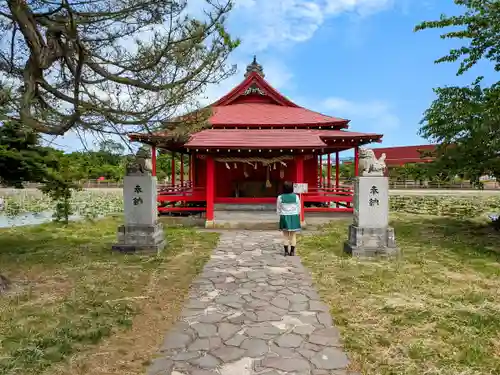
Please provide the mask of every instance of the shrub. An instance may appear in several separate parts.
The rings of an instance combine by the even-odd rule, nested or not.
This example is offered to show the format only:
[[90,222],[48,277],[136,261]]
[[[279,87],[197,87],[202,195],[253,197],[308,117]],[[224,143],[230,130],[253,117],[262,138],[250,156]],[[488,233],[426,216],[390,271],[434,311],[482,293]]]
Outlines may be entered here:
[[397,212],[426,215],[448,216],[464,218],[471,218],[494,212],[498,212],[500,208],[500,197],[463,196],[446,196],[442,195],[432,196],[427,195],[423,196],[411,196],[395,195],[390,197],[390,211]]

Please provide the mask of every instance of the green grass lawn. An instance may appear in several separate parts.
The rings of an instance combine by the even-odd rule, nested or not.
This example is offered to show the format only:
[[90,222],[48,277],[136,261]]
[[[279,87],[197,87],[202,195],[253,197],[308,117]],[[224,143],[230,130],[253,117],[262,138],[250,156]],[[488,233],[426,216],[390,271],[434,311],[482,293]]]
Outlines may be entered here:
[[341,331],[347,349],[353,360],[353,369],[369,375],[459,375],[500,374],[500,234],[479,221],[461,221],[457,219],[422,216],[399,215],[392,218],[398,244],[402,251],[402,259],[395,261],[363,261],[350,258],[342,254],[342,243],[346,238],[348,221],[333,222],[322,234],[304,237],[300,244],[300,253],[303,262],[312,272],[320,293],[331,308],[332,314]]
[[201,270],[217,241],[217,235],[213,233],[198,233],[191,229],[173,228],[166,231],[168,246],[160,257],[117,254],[111,251],[111,244],[116,240],[117,219],[107,219],[96,222],[72,223],[66,227],[53,224],[0,230],[0,271],[13,282],[11,290],[0,297],[0,374],[10,375],[53,374],[143,374],[147,363],[159,346],[165,333],[178,314],[192,280]]

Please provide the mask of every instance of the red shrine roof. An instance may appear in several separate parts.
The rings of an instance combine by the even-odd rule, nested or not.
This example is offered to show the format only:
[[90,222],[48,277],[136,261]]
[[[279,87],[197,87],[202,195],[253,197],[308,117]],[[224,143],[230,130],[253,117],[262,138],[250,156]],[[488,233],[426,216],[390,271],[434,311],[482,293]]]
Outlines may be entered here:
[[213,127],[233,126],[250,127],[256,126],[267,127],[275,126],[286,127],[328,126],[335,129],[347,128],[350,120],[325,115],[304,108],[296,104],[281,94],[265,80],[263,70],[254,57],[253,61],[247,68],[244,80],[227,94],[211,105],[213,113],[209,121]]
[[385,163],[388,165],[402,165],[412,163],[417,163],[428,162],[432,161],[432,158],[428,157],[421,158],[421,151],[433,151],[436,147],[436,145],[419,145],[415,146],[403,146],[399,147],[377,148],[372,149],[374,152],[376,157],[379,158],[383,152],[386,156]]
[[382,135],[351,132],[339,130],[321,130],[299,129],[207,129],[192,135],[190,140],[185,145],[186,148],[233,148],[256,149],[264,148],[269,149],[292,148],[323,148],[334,145],[339,147],[352,148],[354,140],[358,141],[357,144],[370,143],[374,141],[380,141]]
[[209,121],[213,127],[234,126],[248,127],[273,126],[277,127],[296,126],[319,126],[323,125],[337,129],[346,128],[348,120],[341,119],[325,115],[300,107],[293,107],[283,106],[269,103],[247,102],[220,106],[214,106],[212,115]]
[[[263,148],[270,149],[293,148],[322,148],[327,147],[339,149],[348,149],[358,145],[370,143],[374,141],[380,142],[382,135],[378,134],[367,134],[343,131],[348,127],[349,120],[325,115],[299,106],[282,95],[265,80],[262,66],[256,62],[255,56],[253,61],[247,68],[244,80],[227,94],[211,105],[212,112],[208,121],[212,128],[191,134],[189,141],[182,145],[172,143],[166,148],[216,148]],[[151,134],[128,134],[131,140],[157,144],[161,144],[167,135],[165,130]],[[173,122],[182,123],[183,119],[187,120],[193,113],[176,118]]]

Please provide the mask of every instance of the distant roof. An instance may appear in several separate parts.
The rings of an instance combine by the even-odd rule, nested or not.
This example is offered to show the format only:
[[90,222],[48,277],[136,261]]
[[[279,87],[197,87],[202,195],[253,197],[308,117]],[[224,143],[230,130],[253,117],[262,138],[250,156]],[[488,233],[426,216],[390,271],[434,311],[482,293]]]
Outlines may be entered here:
[[429,157],[421,158],[421,151],[433,151],[436,147],[436,145],[417,145],[415,146],[401,146],[397,147],[377,148],[371,148],[374,152],[376,157],[379,158],[384,152],[386,155],[385,163],[388,165],[402,165],[410,163],[428,162],[433,160]]
[[365,144],[378,141],[383,137],[380,134],[360,133],[338,130],[283,129],[207,129],[191,135],[190,139],[184,146],[188,148],[233,148],[258,149],[263,148],[268,149],[293,148],[291,149],[304,148],[324,148],[335,145],[340,148],[353,148],[351,141],[355,140],[361,144]]

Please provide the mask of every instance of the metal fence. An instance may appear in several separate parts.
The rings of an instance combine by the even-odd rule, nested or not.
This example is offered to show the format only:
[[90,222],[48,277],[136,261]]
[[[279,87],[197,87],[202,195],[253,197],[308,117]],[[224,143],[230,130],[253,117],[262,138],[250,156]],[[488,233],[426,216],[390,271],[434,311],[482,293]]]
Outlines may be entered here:
[[[473,185],[469,182],[462,181],[462,182],[443,183],[435,182],[430,182],[408,181],[390,181],[389,184],[391,189],[402,189],[400,190],[409,189],[439,189],[462,190],[478,190],[479,188]],[[487,182],[482,182],[482,189],[487,190],[500,190],[500,183],[496,181],[489,181]]]
[[[90,189],[123,188],[123,181],[112,181],[90,180],[86,180],[84,181],[80,181],[79,184],[83,189]],[[23,188],[34,189],[41,187],[43,185],[36,183],[26,183]],[[172,187],[172,183],[162,181],[158,181],[158,188],[165,188]],[[186,187],[190,186],[190,181],[184,181],[183,186]],[[176,183],[175,187],[181,187],[180,183]],[[3,188],[8,188],[7,186]]]
[[[389,185],[390,189],[397,190],[426,190],[443,189],[454,190],[500,190],[500,183],[496,181],[488,181],[482,182],[482,186],[481,189],[477,186],[473,185],[469,182],[464,181],[460,182],[451,182],[447,183],[441,182],[425,182],[409,180],[405,181],[398,181],[390,178]],[[353,184],[352,180],[340,180],[340,185],[353,188]],[[328,188],[327,184],[323,183],[324,184],[318,184],[318,187]]]

